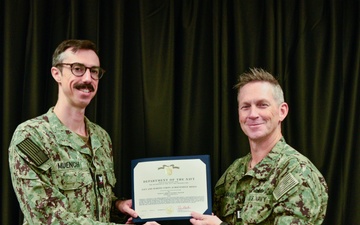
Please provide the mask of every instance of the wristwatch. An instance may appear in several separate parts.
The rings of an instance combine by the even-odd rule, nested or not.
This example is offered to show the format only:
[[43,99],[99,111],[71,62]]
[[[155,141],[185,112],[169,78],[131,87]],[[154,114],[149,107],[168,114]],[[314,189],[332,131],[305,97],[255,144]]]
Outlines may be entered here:
[[222,222],[218,225],[228,225],[228,223],[224,222]]

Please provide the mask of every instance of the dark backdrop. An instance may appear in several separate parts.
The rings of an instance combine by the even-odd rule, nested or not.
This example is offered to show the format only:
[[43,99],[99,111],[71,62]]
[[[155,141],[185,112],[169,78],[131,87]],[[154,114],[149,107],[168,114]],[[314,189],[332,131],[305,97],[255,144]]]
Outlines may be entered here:
[[[360,189],[359,118],[359,110],[360,48],[359,1],[301,0],[124,0],[102,1],[98,0],[3,0],[0,4],[0,30],[1,110],[0,114],[1,128],[1,224],[17,224],[21,213],[10,182],[7,151],[13,131],[19,123],[46,112],[57,100],[57,86],[50,73],[52,52],[60,42],[68,38],[89,39],[95,42],[100,50],[101,65],[108,71],[100,81],[98,94],[87,110],[87,116],[107,130],[112,137],[117,179],[116,195],[130,197],[130,161],[135,158],[203,154],[211,155],[212,180],[213,186],[219,177],[234,159],[244,155],[249,151],[248,142],[238,126],[236,94],[232,88],[238,75],[251,67],[261,67],[278,76],[290,108],[289,114],[283,125],[283,132],[287,142],[312,160],[326,178],[329,186],[329,200],[328,211],[324,224],[360,224],[360,195],[356,192]],[[168,224],[189,224],[188,220]]]

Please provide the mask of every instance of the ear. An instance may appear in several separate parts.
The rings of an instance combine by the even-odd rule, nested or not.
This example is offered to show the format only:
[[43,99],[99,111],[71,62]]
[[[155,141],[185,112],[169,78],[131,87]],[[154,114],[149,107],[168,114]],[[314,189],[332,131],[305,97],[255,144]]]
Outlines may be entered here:
[[51,69],[51,73],[53,77],[57,83],[61,83],[61,78],[62,74],[59,68],[55,67],[52,67]]
[[281,123],[286,117],[288,113],[289,109],[288,104],[284,102],[279,106],[279,118]]

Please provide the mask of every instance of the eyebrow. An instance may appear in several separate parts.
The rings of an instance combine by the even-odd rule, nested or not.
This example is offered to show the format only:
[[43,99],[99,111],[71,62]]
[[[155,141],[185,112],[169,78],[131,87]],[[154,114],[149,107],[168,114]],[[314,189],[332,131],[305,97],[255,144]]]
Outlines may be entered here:
[[255,104],[261,103],[264,102],[269,102],[267,103],[271,102],[267,99],[261,98],[263,99],[259,99],[254,101],[253,100],[249,101],[244,101],[240,103],[245,104],[252,104],[249,102],[255,102]]

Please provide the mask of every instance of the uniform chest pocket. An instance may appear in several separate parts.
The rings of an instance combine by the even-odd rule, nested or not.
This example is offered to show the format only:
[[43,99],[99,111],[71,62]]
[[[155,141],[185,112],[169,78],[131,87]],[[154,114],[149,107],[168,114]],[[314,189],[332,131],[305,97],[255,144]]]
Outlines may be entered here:
[[273,205],[273,200],[272,195],[267,195],[263,193],[249,193],[246,197],[243,209],[242,210],[241,217],[244,222],[257,224],[263,221],[269,217],[272,211]]
[[233,216],[235,212],[238,207],[238,202],[240,201],[235,202],[236,197],[236,192],[233,188],[235,187],[231,187],[230,191],[228,187],[227,191],[225,188],[225,184],[223,180],[220,180],[223,182],[217,184],[215,188],[214,203],[215,209],[220,216],[224,217]]
[[79,170],[81,171],[62,171],[56,172],[52,174],[54,181],[54,182],[58,187],[60,189],[66,191],[81,189],[87,186],[92,185],[93,181],[90,171],[83,171]]
[[105,172],[107,179],[112,188],[115,186],[116,180],[114,170],[109,170]]

